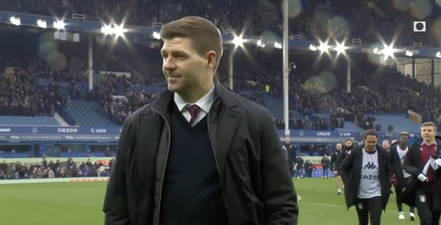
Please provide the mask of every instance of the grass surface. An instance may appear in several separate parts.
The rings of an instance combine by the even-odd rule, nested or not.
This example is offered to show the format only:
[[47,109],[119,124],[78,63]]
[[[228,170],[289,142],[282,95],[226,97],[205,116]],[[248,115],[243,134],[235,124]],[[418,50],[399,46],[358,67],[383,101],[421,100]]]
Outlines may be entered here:
[[[93,182],[89,183],[64,183],[32,184],[0,185],[0,224],[5,225],[23,225],[27,224],[38,225],[76,225],[80,224],[95,225],[103,224],[103,214],[101,210],[103,201],[106,183],[104,182]],[[335,179],[324,180],[319,178],[311,178],[309,179],[293,179],[296,189],[300,197],[299,204],[300,209],[299,222],[300,225],[351,225],[358,224],[355,209],[351,208],[348,212],[344,204],[344,200],[342,195],[336,196]],[[388,225],[403,224],[419,224],[418,219],[414,222],[408,221],[408,207],[404,205],[406,220],[402,221],[398,220],[398,214],[396,210],[395,195],[391,195],[391,199],[387,208],[387,212],[382,216],[382,224]]]

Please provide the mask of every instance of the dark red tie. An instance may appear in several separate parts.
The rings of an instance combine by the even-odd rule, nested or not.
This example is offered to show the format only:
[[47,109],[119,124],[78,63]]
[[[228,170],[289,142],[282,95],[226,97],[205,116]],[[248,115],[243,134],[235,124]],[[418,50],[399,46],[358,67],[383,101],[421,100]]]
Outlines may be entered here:
[[197,119],[197,115],[199,107],[198,106],[194,104],[195,105],[189,105],[188,104],[187,109],[191,116],[191,118],[189,122],[191,124],[193,124],[196,119]]

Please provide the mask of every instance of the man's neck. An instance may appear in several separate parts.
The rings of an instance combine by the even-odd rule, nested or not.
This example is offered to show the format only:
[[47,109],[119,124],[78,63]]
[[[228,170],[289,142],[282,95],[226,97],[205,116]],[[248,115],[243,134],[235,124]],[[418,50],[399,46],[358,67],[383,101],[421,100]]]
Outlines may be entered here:
[[187,92],[177,92],[182,99],[186,102],[191,103],[195,103],[202,98],[210,91],[214,84],[213,83],[210,85],[208,85],[204,87],[197,88],[190,90]]
[[404,149],[405,148],[408,146],[405,144],[400,144],[400,146],[399,144],[400,148]]
[[375,152],[376,150],[376,148],[375,148],[371,150],[365,147],[364,148],[366,152]]
[[429,140],[424,140],[424,143],[427,145],[431,145],[435,143],[435,139],[431,139]]

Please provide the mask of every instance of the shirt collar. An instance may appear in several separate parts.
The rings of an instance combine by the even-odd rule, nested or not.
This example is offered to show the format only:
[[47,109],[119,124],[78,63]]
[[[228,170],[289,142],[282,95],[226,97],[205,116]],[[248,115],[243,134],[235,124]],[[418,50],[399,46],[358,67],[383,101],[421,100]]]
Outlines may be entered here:
[[189,104],[194,104],[196,105],[202,110],[206,113],[208,114],[212,105],[214,101],[214,85],[213,85],[209,92],[195,103],[191,103],[187,102],[178,95],[180,94],[174,93],[174,100],[179,110],[181,111]]
[[[437,146],[437,141],[435,139],[435,142],[432,144],[427,146],[429,146],[433,145]],[[424,140],[422,143],[421,141],[421,145],[424,145],[425,144]]]

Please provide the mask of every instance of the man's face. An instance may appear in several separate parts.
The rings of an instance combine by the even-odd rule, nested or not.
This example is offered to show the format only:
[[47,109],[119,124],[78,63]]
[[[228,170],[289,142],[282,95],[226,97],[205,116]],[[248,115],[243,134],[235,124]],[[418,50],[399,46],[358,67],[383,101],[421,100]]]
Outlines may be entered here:
[[169,91],[174,92],[180,92],[191,91],[205,85],[208,79],[213,80],[212,74],[209,74],[211,63],[208,57],[202,57],[194,48],[190,39],[186,38],[177,38],[179,37],[171,39],[165,39],[161,52],[163,59],[163,72],[168,84]]
[[369,151],[373,151],[376,147],[376,146],[378,139],[375,135],[368,135],[364,140],[364,145],[365,149]]
[[288,137],[285,138],[285,143],[288,144],[290,144],[290,138]]
[[406,135],[401,135],[399,139],[399,143],[402,145],[407,145],[407,144],[409,137]]
[[342,145],[340,143],[336,145],[337,152],[338,150],[339,152],[342,148]]
[[385,149],[389,149],[390,145],[388,141],[383,141],[382,143],[382,147]]
[[432,141],[434,139],[435,135],[436,135],[435,130],[433,126],[423,126],[425,127],[421,127],[421,134],[424,140],[428,141]]
[[352,145],[352,141],[346,141],[345,144],[346,147],[351,147]]

